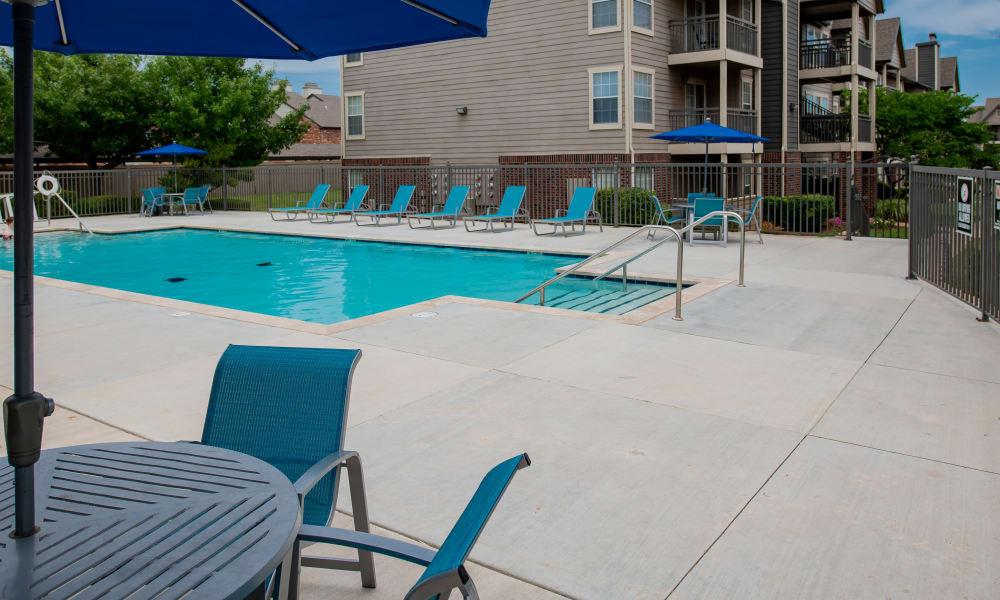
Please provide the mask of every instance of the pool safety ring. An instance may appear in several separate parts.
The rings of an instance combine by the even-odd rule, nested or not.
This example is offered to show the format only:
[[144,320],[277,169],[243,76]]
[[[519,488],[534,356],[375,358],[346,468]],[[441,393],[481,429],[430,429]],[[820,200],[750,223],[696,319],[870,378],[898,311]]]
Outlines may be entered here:
[[45,196],[50,196],[58,194],[60,188],[58,180],[51,175],[45,175],[40,176],[36,182],[36,188],[38,192]]

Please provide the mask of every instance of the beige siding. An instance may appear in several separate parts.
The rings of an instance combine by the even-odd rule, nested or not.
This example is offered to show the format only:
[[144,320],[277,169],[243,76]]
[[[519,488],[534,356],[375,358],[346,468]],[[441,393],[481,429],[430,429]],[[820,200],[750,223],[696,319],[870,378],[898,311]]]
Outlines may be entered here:
[[[623,32],[588,35],[588,2],[584,0],[494,0],[489,14],[489,38],[454,41],[364,54],[364,65],[344,69],[344,93],[365,91],[365,139],[346,142],[346,154],[348,158],[409,156],[430,156],[433,162],[496,163],[500,154],[625,153],[624,130],[589,130],[588,68],[625,63]],[[666,30],[662,5],[656,4],[656,28]],[[657,94],[661,91],[660,67],[643,60],[636,63],[657,67]],[[630,82],[619,89],[623,103],[632,99],[621,93],[631,88]],[[455,108],[467,105],[469,114],[460,117]],[[667,103],[657,101],[657,113]]]
[[633,129],[633,148],[635,152],[669,152],[669,145],[665,142],[648,139],[649,135],[671,129],[668,117],[671,109],[684,108],[683,73],[678,69],[668,67],[667,60],[669,49],[669,20],[683,18],[683,5],[679,0],[669,1],[654,0],[654,37],[634,32],[632,34],[632,53],[634,66],[640,66],[655,69],[654,112],[654,131],[646,129]]

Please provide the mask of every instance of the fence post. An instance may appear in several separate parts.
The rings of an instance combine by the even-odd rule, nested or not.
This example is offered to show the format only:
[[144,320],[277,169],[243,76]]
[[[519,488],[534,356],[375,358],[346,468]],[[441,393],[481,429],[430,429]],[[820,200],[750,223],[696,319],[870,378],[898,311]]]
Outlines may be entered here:
[[222,193],[223,209],[224,211],[228,210],[227,185],[227,178],[226,169],[224,165],[221,169]]
[[845,241],[851,241],[854,226],[853,217],[854,188],[855,172],[855,160],[854,153],[852,150],[849,165],[849,171],[847,179],[847,183],[848,187],[847,192],[846,221],[847,222]]
[[980,304],[981,316],[976,319],[984,323],[988,323],[990,319],[987,310],[987,287],[988,283],[987,272],[987,258],[988,254],[986,246],[986,239],[989,232],[987,228],[990,228],[993,215],[992,206],[987,205],[987,199],[989,192],[989,176],[990,167],[983,168],[982,191],[982,208],[980,211],[982,220],[980,234],[980,254],[981,258],[980,271]]
[[620,170],[618,162],[613,162],[613,171],[615,177],[613,191],[614,215],[613,214],[614,219],[613,226],[618,227],[620,223],[619,189],[621,184]]
[[267,193],[268,209],[273,208],[272,201],[273,175],[270,169],[265,171],[267,174],[267,183],[268,181],[267,189],[268,189]]
[[131,215],[132,209],[132,198],[131,194],[132,186],[132,171],[130,167],[126,167],[127,177],[127,210]]
[[907,199],[908,239],[908,268],[907,280],[916,280],[917,278],[914,273],[913,262],[914,264],[914,254],[916,250],[913,237],[915,233],[914,220],[913,199],[917,191],[914,178],[913,167],[917,162],[915,157],[911,157],[911,161],[907,165],[908,175],[907,187],[909,191]]

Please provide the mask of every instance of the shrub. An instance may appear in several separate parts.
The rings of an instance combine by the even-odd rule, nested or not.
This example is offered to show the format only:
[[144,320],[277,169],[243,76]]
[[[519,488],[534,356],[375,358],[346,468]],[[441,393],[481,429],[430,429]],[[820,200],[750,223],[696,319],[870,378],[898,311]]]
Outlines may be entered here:
[[[645,225],[651,223],[656,213],[654,205],[656,194],[643,188],[633,187],[618,188],[618,205],[619,213],[618,225]],[[598,190],[593,208],[600,213],[605,223],[613,223],[615,215],[615,188],[608,187]]]
[[877,201],[875,205],[874,217],[882,220],[894,222],[904,222],[908,221],[908,198],[886,198]]
[[803,195],[778,197],[770,196],[764,198],[761,207],[763,211],[762,218],[780,230],[792,232],[811,233],[818,233],[824,231],[830,218],[836,216],[834,196],[817,194],[805,194]]

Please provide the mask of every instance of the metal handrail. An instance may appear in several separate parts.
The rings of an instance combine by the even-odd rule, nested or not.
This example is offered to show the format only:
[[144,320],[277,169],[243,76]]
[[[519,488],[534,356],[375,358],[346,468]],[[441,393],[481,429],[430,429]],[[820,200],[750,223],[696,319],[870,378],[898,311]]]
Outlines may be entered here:
[[[676,303],[674,320],[682,320],[681,313],[683,282],[683,234],[705,221],[721,216],[725,217],[727,227],[730,218],[735,219],[740,227],[740,242],[738,287],[744,287],[745,241],[745,225],[742,215],[733,211],[713,211],[696,220],[679,230],[666,225],[645,225],[621,239],[551,278],[517,299],[514,303],[519,303],[536,294],[540,294],[540,305],[544,306],[545,288],[571,274],[616,248],[642,234],[659,231],[671,232],[678,243],[677,274],[675,299]],[[627,265],[662,245],[672,238],[667,238],[639,252],[610,270],[596,277],[591,281],[597,281],[620,269],[623,270],[623,285],[627,284]]]

